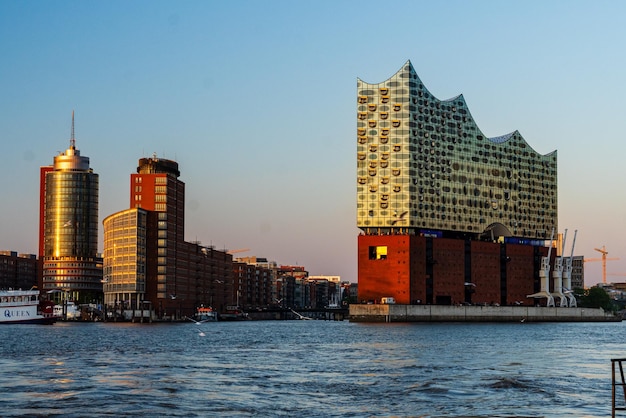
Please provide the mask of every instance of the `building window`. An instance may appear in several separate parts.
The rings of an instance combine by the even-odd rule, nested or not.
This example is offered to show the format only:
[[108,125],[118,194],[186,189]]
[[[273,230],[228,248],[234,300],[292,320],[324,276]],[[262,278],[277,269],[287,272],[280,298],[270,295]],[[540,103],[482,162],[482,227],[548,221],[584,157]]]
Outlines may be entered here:
[[370,246],[369,249],[369,259],[372,260],[383,260],[387,259],[387,246]]

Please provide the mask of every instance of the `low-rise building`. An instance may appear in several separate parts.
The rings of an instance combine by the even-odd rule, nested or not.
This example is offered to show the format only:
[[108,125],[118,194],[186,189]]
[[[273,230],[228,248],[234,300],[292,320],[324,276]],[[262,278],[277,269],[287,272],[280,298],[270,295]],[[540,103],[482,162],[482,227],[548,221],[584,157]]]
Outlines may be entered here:
[[19,254],[14,251],[6,251],[0,251],[0,289],[29,289],[37,285],[37,281],[39,273],[39,264],[35,254]]

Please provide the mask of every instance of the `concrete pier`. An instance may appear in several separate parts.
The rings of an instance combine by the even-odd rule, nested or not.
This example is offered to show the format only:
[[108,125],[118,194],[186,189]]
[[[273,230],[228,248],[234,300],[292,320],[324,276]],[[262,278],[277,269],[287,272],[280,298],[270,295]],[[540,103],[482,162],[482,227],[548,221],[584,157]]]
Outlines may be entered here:
[[577,308],[514,306],[454,306],[432,305],[408,305],[392,304],[388,305],[376,304],[372,305],[364,304],[351,304],[349,317],[351,322],[618,322],[622,320],[621,316],[615,315],[598,308]]

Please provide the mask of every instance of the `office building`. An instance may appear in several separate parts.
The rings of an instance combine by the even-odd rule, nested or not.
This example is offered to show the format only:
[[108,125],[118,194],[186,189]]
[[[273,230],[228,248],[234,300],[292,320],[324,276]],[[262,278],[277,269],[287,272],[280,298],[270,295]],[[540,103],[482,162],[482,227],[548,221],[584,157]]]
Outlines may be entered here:
[[74,132],[74,116],[72,113],[72,124],[70,146],[66,151],[54,157],[52,166],[40,167],[40,240],[39,249],[43,267],[41,289],[45,291],[55,291],[52,298],[57,301],[63,299],[84,303],[99,302],[102,296],[102,260],[97,253],[98,237],[98,211],[99,177],[90,167],[88,157],[82,156],[76,146]]
[[104,231],[104,262],[103,281],[104,301],[106,305],[114,307],[125,304],[125,309],[141,309],[146,296],[147,261],[148,239],[148,212],[140,208],[131,208],[111,215],[104,219],[103,223]]
[[103,222],[105,236],[104,247],[104,289],[106,306],[120,313],[126,311],[125,317],[138,310],[150,309],[159,318],[179,319],[185,316],[192,316],[199,306],[212,306],[218,310],[224,310],[227,305],[235,303],[230,298],[233,272],[231,255],[196,242],[184,241],[185,199],[185,183],[179,179],[180,173],[177,162],[155,156],[148,158],[140,158],[136,173],[130,175],[130,208],[108,216]]
[[486,137],[477,126],[462,95],[441,101],[426,89],[409,61],[393,76],[379,84],[357,80],[357,226],[363,231],[359,238],[359,300],[375,300],[392,295],[399,303],[436,303],[445,304],[467,302],[514,303],[537,291],[539,286],[538,271],[541,257],[546,254],[544,243],[557,228],[557,151],[544,155],[535,151],[517,131],[493,138]]
[[21,289],[26,290],[30,289],[34,286],[37,286],[39,270],[39,266],[36,254],[19,254],[14,251],[0,251],[0,289]]

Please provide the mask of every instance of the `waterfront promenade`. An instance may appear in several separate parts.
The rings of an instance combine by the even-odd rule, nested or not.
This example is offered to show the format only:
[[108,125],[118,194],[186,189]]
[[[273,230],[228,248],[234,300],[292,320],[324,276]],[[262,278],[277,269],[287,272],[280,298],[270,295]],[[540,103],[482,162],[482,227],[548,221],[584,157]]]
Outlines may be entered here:
[[571,308],[549,307],[519,306],[463,306],[381,304],[352,304],[350,308],[350,321],[355,322],[620,322],[622,318],[599,308]]

